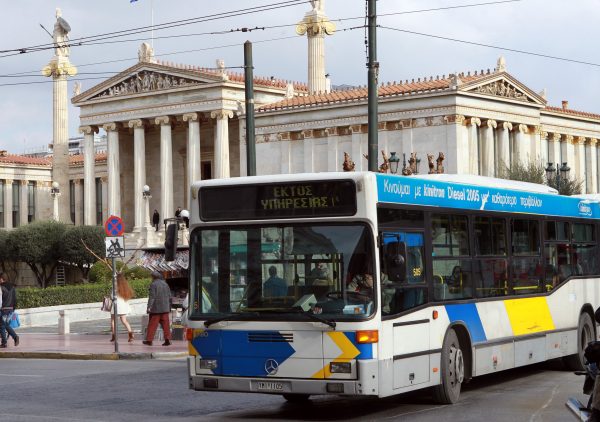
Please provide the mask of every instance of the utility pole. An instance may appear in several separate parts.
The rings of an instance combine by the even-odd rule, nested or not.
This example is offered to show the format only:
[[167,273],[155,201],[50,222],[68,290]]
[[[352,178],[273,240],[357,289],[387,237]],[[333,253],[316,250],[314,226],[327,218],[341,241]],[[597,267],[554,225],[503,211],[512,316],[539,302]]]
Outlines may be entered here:
[[245,95],[246,129],[247,157],[247,176],[256,176],[256,158],[255,135],[254,103],[253,80],[253,69],[252,44],[249,40],[244,43],[244,58],[245,80]]
[[378,81],[379,63],[377,62],[376,19],[376,0],[368,0],[368,61],[367,65],[368,69],[368,170],[374,172],[378,172]]

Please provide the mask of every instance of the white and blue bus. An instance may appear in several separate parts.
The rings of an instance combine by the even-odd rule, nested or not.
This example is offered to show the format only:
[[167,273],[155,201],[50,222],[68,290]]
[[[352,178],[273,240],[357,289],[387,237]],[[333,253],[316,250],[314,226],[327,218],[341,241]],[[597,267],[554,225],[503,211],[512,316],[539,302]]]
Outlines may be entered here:
[[190,389],[199,390],[282,394],[288,401],[304,401],[311,395],[362,395],[383,397],[430,387],[439,403],[457,402],[462,383],[473,377],[561,357],[574,369],[582,365],[582,351],[588,341],[598,338],[593,315],[600,302],[598,249],[600,204],[590,199],[559,196],[549,187],[473,176],[403,176],[358,172],[263,176],[198,182],[192,186],[190,214],[190,302],[187,333],[190,355],[188,359]]

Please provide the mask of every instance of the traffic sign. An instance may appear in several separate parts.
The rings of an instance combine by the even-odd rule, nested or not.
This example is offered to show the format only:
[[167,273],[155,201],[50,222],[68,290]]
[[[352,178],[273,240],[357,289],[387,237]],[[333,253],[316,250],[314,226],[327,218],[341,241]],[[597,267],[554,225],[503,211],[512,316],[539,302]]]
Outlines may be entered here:
[[106,257],[109,258],[114,258],[125,257],[124,238],[122,235],[117,237],[105,237]]
[[125,229],[124,224],[121,218],[113,215],[108,218],[104,224],[105,230],[106,235],[114,237],[123,235]]

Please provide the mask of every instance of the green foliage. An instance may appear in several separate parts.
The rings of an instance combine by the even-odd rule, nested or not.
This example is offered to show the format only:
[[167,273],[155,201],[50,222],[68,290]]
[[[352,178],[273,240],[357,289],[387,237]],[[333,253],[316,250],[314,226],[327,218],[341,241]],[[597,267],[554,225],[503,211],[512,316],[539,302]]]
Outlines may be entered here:
[[571,179],[561,179],[559,187],[555,178],[547,179],[546,174],[545,167],[542,162],[530,161],[526,163],[518,161],[510,167],[503,163],[499,165],[498,177],[517,181],[521,181],[540,184],[544,184],[558,190],[560,195],[573,195],[580,194],[582,190],[582,182],[575,178]]
[[[90,281],[96,283],[109,283],[112,279],[112,271],[102,262],[98,261],[92,265],[89,274]],[[129,281],[149,278],[152,272],[140,266],[128,267],[123,269],[124,264],[121,260],[116,262],[117,271],[122,272]]]
[[[17,301],[19,309],[72,304],[101,302],[105,295],[110,294],[111,288],[111,284],[107,283],[96,283],[92,284],[72,285],[61,287],[35,288],[17,288]],[[148,289],[152,279],[130,280],[131,286],[135,292],[135,298],[143,298],[148,296]]]
[[7,274],[9,280],[13,280],[17,279],[18,275],[17,266],[13,256],[12,250],[8,248],[6,243],[8,236],[9,232],[4,230],[0,230],[0,267],[2,271]]
[[39,221],[27,225],[21,226],[9,232],[6,242],[5,247],[12,252],[14,260],[25,262],[31,269],[35,275],[40,286],[45,288],[52,276],[57,263],[60,258],[61,250],[60,246],[65,229],[65,225],[61,223],[53,221]]
[[77,266],[81,271],[84,277],[87,278],[90,266],[98,259],[84,247],[84,244],[99,257],[104,257],[105,251],[105,237],[103,229],[97,226],[71,226],[65,230],[62,241],[61,259],[66,262]]

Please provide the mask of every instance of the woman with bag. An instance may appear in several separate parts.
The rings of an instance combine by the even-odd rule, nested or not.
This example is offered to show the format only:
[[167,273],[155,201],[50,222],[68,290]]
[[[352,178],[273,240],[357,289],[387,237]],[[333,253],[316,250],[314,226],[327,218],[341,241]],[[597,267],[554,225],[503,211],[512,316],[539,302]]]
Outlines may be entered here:
[[[134,292],[124,275],[122,273],[118,273],[116,278],[117,286],[116,301],[117,311],[119,318],[127,330],[128,332],[128,342],[132,342],[134,338],[134,335],[130,325],[126,317],[130,311],[129,300],[134,297]],[[115,342],[116,330],[114,313],[111,313],[111,331],[112,333],[111,342]]]
[[16,295],[16,289],[14,285],[7,281],[4,274],[0,272],[0,281],[1,299],[0,301],[1,305],[0,313],[1,317],[0,324],[0,337],[1,339],[0,348],[7,348],[8,335],[13,338],[15,346],[19,346],[19,337],[14,331],[13,326],[16,325],[16,317],[15,322],[12,326],[11,322],[16,305],[17,300]]

